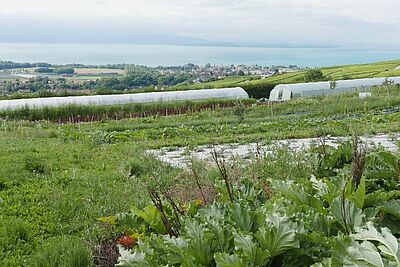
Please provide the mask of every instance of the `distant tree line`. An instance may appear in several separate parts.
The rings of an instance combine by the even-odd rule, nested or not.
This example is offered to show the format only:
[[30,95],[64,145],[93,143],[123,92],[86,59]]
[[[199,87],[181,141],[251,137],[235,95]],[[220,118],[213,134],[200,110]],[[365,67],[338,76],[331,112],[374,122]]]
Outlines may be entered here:
[[[149,87],[159,87],[159,89],[176,85],[183,82],[186,82],[194,78],[193,74],[184,73],[166,74],[161,74],[155,71],[149,72],[140,71],[136,72],[131,72],[125,76],[121,77],[106,77],[91,81],[85,81],[77,83],[63,78],[54,79],[50,79],[47,77],[40,77],[31,78],[24,82],[18,79],[14,81],[5,81],[0,84],[0,91],[8,93],[17,92],[21,90],[28,90],[31,92],[54,90],[96,90],[104,92],[113,91],[119,91],[144,88]],[[56,69],[45,67],[41,67],[36,71],[41,72],[63,74],[71,74],[75,71],[71,68]]]
[[18,63],[10,61],[1,61],[0,59],[0,70],[12,69],[17,68],[24,68],[43,67],[50,67],[51,65],[52,64],[44,63]]
[[35,72],[40,73],[47,73],[64,74],[74,74],[74,68],[54,68],[44,67],[40,67],[36,69],[35,68]]
[[[0,60],[0,70],[12,69],[25,68],[51,68],[49,67],[58,68],[97,68],[118,69],[124,69],[128,66],[131,64],[110,64],[96,65],[74,64],[67,64],[61,65],[46,63],[39,62],[37,63],[19,63],[11,61],[6,61]],[[142,66],[144,68],[148,68],[150,67]]]
[[126,76],[117,78],[118,77],[113,77],[103,78],[96,81],[94,85],[94,89],[101,89],[122,90],[136,88],[154,86],[162,87],[165,86],[173,86],[186,81],[193,79],[194,75],[186,73],[165,74],[161,74],[155,71],[149,72],[137,71],[139,72],[129,72]]

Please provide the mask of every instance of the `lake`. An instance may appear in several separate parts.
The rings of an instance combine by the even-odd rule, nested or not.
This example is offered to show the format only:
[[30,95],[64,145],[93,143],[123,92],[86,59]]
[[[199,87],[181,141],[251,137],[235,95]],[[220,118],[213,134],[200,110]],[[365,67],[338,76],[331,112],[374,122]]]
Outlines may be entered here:
[[8,60],[18,62],[45,62],[55,64],[77,63],[86,64],[107,64],[128,63],[152,66],[162,65],[166,66],[173,65],[182,65],[187,63],[202,64],[210,63],[227,65],[232,64],[257,64],[262,66],[281,65],[318,66],[326,66],[347,64],[364,63],[396,59],[400,59],[400,49],[390,49],[380,48],[376,49],[336,48],[289,48],[241,47],[195,46],[152,45],[118,44],[18,44],[2,43],[0,47],[0,60]]

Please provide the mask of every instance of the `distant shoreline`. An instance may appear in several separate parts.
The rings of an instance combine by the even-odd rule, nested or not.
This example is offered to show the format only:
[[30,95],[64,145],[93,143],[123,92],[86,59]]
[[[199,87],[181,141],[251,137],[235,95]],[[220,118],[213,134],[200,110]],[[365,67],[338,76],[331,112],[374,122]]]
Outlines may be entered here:
[[189,45],[129,44],[62,43],[0,43],[0,60],[7,60],[15,62],[45,62],[58,65],[78,63],[87,65],[128,64],[146,65],[152,67],[182,65],[189,63],[203,65],[208,63],[219,65],[237,65],[241,64],[265,66],[280,65],[296,65],[302,67],[320,67],[337,65],[360,64],[381,61],[400,59],[400,48],[389,49],[385,48],[374,48],[324,47],[295,47],[289,44],[285,47],[245,46],[202,45],[187,44]]
[[103,42],[15,42],[11,41],[11,42],[0,41],[0,45],[4,44],[11,45],[60,45],[64,44],[75,45],[116,45],[114,46],[123,45],[134,45],[157,46],[175,46],[182,47],[180,46],[197,47],[212,47],[235,48],[291,48],[295,49],[304,48],[304,49],[311,48],[309,49],[316,48],[322,49],[326,48],[328,49],[337,48],[342,48],[347,46],[334,45],[312,44],[267,44],[245,43],[216,43],[212,42],[208,43],[148,43],[131,43],[127,42],[125,43]]

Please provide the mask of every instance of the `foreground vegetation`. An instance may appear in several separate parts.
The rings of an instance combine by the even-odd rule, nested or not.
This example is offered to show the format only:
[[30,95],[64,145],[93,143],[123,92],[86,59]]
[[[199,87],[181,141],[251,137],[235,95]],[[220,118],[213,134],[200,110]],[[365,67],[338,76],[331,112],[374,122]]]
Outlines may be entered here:
[[[339,266],[337,254],[349,265],[359,261],[364,263],[365,249],[375,256],[374,266],[396,266],[396,252],[393,245],[399,237],[398,214],[399,156],[376,149],[368,150],[363,161],[353,151],[351,144],[345,144],[339,149],[321,146],[305,152],[292,152],[287,148],[277,148],[274,154],[257,153],[247,162],[220,163],[202,167],[204,163],[193,162],[194,167],[187,170],[177,169],[145,156],[144,151],[150,148],[184,146],[191,148],[201,144],[256,141],[262,143],[277,139],[333,135],[348,135],[352,132],[362,135],[400,132],[400,91],[393,87],[374,88],[372,98],[362,99],[353,94],[300,99],[278,105],[250,107],[237,102],[233,108],[208,110],[180,115],[111,120],[74,124],[57,124],[47,121],[1,120],[0,128],[0,266],[111,266],[118,260],[117,242],[125,247],[121,252],[129,261],[133,259],[143,266],[174,264],[200,265],[241,266],[253,261],[254,266],[271,265],[297,266],[331,262],[335,266]],[[162,204],[171,229],[163,223],[158,199]],[[361,175],[355,176],[353,169],[357,162],[363,162],[366,168],[359,168]],[[272,242],[281,235],[285,237],[281,243]],[[130,247],[134,247],[135,255],[125,252]],[[168,232],[172,237],[163,237]]]
[[130,212],[104,218],[105,222],[125,232],[125,236],[119,242],[119,266],[215,266],[219,267],[248,266],[400,266],[399,240],[400,224],[399,157],[383,151],[365,151],[355,139],[353,144],[343,144],[336,149],[323,144],[306,153],[289,152],[286,148],[279,148],[271,155],[256,152],[249,163],[227,163],[214,154],[216,169],[193,164],[185,184],[192,184],[192,192],[197,191],[202,198],[189,204],[178,201],[183,190],[182,173],[176,177],[167,175],[168,171],[158,168],[135,173],[135,177],[143,184],[151,198],[152,204],[141,209],[133,207]]

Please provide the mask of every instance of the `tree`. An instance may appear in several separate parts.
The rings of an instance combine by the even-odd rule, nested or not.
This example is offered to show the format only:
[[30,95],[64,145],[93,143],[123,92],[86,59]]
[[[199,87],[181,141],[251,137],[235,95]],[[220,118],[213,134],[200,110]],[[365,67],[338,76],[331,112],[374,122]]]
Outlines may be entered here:
[[55,70],[57,74],[74,74],[75,72],[73,68],[59,68],[61,69],[57,69]]
[[241,70],[237,72],[237,75],[240,76],[245,76],[245,74],[243,70]]
[[35,71],[35,72],[40,73],[52,73],[53,71],[53,69],[46,67],[38,67],[40,68],[36,68]]
[[325,77],[320,69],[309,69],[305,74],[304,78],[305,82],[308,82],[321,81],[325,79]]

